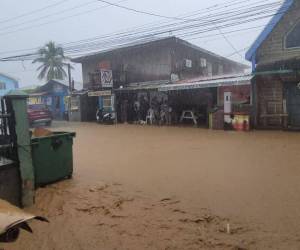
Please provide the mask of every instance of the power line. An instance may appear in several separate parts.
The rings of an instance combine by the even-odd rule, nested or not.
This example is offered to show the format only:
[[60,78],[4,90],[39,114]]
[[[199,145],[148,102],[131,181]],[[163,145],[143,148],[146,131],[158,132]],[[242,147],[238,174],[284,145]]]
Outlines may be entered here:
[[97,3],[97,0],[93,0],[79,5],[73,6],[75,7],[65,9],[57,12],[40,17],[28,20],[29,21],[23,21],[23,22],[19,24],[15,24],[1,28],[0,31],[5,30],[16,27],[23,26],[24,24],[33,23],[41,20],[50,17],[61,14],[74,10],[80,8],[84,6],[87,6],[93,3]]
[[[215,28],[213,29],[203,29],[199,31],[199,27],[205,27],[204,24],[207,26],[208,25],[217,24],[217,22],[215,22],[219,20],[209,20],[201,23],[198,23],[194,25],[185,26],[181,26],[177,28],[171,28],[173,29],[166,28],[165,30],[154,32],[156,33],[149,33],[153,35],[153,36],[158,35],[160,35],[168,33],[171,31],[173,32],[182,30],[187,29],[191,29],[193,28],[197,29],[197,33],[193,33],[193,35],[199,33],[201,33],[215,30]],[[238,22],[236,23],[232,23],[225,25],[219,26],[219,28],[229,27],[229,26],[242,24],[243,23],[247,23],[245,22]],[[131,37],[131,34],[125,33],[125,36],[124,35],[122,32],[120,37],[126,38],[125,37]],[[139,32],[134,31],[133,34],[135,35]],[[265,18],[270,16],[264,16],[261,18]],[[222,22],[227,21],[225,20],[220,20]],[[253,21],[251,20],[245,20],[248,22],[249,21]],[[254,20],[257,20],[256,17]],[[115,39],[116,39],[115,35],[114,38]],[[140,33],[143,34],[143,32]],[[94,43],[89,43],[92,44]],[[248,10],[247,11],[248,13]]]
[[222,36],[224,39],[235,52],[236,53],[243,59],[242,55],[239,53],[233,44],[226,36],[222,31],[222,30],[218,28],[218,26],[215,27],[217,28],[219,32]]
[[246,50],[250,48],[252,46],[248,46],[235,52],[225,56],[226,57],[231,57],[237,54],[238,53],[239,53]]
[[[110,34],[99,36],[82,40],[77,41],[75,42],[65,43],[65,45],[77,44],[80,42],[89,42],[98,39],[102,38],[106,38],[118,35],[126,35],[131,32],[135,34],[144,32],[150,29],[152,30],[169,26],[168,22],[155,22],[149,24],[138,26],[133,27],[124,31],[115,32]],[[192,14],[187,16],[188,15],[182,15],[178,17],[189,17],[201,14],[202,13],[204,13],[211,12],[211,8],[215,7],[214,10],[218,10],[217,6],[221,6],[221,4],[217,4],[219,5],[215,5],[202,10],[202,12],[196,11],[197,12],[192,12]],[[152,25],[157,24],[157,23],[161,25],[162,24],[166,24],[168,25],[158,27]],[[232,3],[237,1],[238,0],[235,0],[231,1],[225,3],[227,4]],[[247,2],[250,0],[245,0],[243,1],[238,1],[241,2]],[[228,7],[230,5],[228,5],[224,7]]]
[[[224,8],[227,8],[238,4],[238,5],[245,2],[249,2],[249,0],[243,0],[245,1],[237,0],[232,0],[221,4],[217,4],[201,10],[202,11],[195,11],[190,15],[180,15],[184,17],[189,17],[197,15],[204,13],[208,13],[217,10]],[[125,33],[126,32],[130,32],[132,29],[136,34],[137,30],[140,30],[144,27],[146,27],[153,28],[152,22],[149,27],[149,24],[134,27],[128,30],[128,29],[121,33],[112,33],[112,35],[117,34],[124,35]],[[76,41],[76,42],[65,43],[65,45],[77,44],[81,42],[85,42],[101,38],[107,37],[107,35],[103,36],[97,37]],[[30,51],[40,49],[38,48],[31,48],[33,49],[28,49],[11,51],[1,52],[0,54],[6,54],[16,52],[26,51]],[[66,19],[68,18],[77,16],[78,15],[73,15],[54,21],[55,22],[61,21],[62,19]],[[54,22],[49,22],[37,26],[41,26],[45,24],[52,23]],[[154,22],[153,24],[155,24],[158,22]],[[86,13],[90,12],[89,10],[88,12],[84,12]],[[247,6],[251,6],[251,3],[250,5]],[[28,29],[29,27],[25,28]],[[161,23],[162,22],[158,23],[161,24]],[[155,25],[154,28],[156,28]],[[261,2],[260,0],[259,3]]]
[[4,20],[0,20],[0,24],[2,23],[6,23],[12,21],[14,21],[23,17],[31,15],[35,13],[37,13],[44,10],[48,10],[50,8],[55,7],[59,5],[63,4],[68,1],[70,0],[62,0],[64,1],[60,1],[53,4],[48,5],[44,7],[31,11],[17,16]]
[[[218,25],[218,29],[219,28],[233,27],[233,25],[239,25],[253,21],[274,16],[274,14],[267,14],[274,11],[273,9],[275,2],[270,5],[264,5],[264,7],[269,7],[269,9],[265,8],[261,11],[262,5],[257,6],[240,11],[226,11],[219,13],[219,16],[215,15],[213,19],[207,17],[212,17],[212,15],[207,16],[199,18],[199,22],[197,23],[191,24],[187,21],[180,22],[179,24],[171,24],[172,28],[172,31],[176,32],[191,29],[195,29],[195,31],[181,34],[183,36],[189,36],[212,31],[216,31],[216,27],[209,27],[213,25]],[[169,27],[164,26],[162,31],[158,30],[155,32],[149,32],[146,30],[139,32],[141,34],[136,34],[134,30],[130,33],[123,32],[116,36],[112,34],[106,36],[106,40],[91,42],[83,43],[89,39],[87,39],[83,42],[73,43],[74,45],[65,48],[66,53],[70,54],[74,54],[79,53],[83,51],[91,51],[97,49],[100,45],[104,50],[105,46],[107,47],[113,47],[118,46],[132,42],[136,41],[149,40],[153,39],[156,36],[165,34],[170,30]],[[12,57],[2,58],[2,60],[13,60],[30,59],[37,55],[33,53],[29,55],[23,55]],[[256,14],[259,17],[255,17]],[[252,19],[249,17],[253,17]]]
[[[80,15],[85,14],[86,14],[97,11],[97,10],[109,7],[111,5],[106,5],[98,8],[94,8],[90,10],[84,12],[78,13],[77,14],[65,17],[51,21],[43,23],[37,25],[29,26],[12,31],[4,33],[0,33],[0,36],[2,36],[17,33],[17,32],[29,30],[34,28],[43,26],[49,24],[56,23],[70,18],[77,17]],[[129,0],[122,0],[118,2],[122,2],[127,1]]]
[[[225,21],[229,21],[229,19],[225,20],[226,19],[209,19],[211,20],[206,20],[203,22],[198,22],[197,24],[185,26],[178,26],[178,28],[174,27],[160,27],[164,29],[160,32],[153,33],[154,35],[158,35],[166,33],[173,32],[185,29],[189,29],[196,28],[198,31],[200,26],[202,27],[209,26],[215,24],[217,24],[217,20],[219,23],[223,23]],[[144,31],[138,32],[135,30],[132,31],[133,34],[144,33]],[[125,34],[127,37],[128,35],[128,33],[118,33],[122,36]],[[106,36],[102,36],[102,38],[108,37]],[[252,12],[250,16],[254,14]],[[245,12],[248,13],[248,10]],[[156,26],[155,29],[157,30]],[[265,16],[262,17],[265,18]],[[204,19],[203,16],[202,19]],[[223,25],[222,28],[224,27]],[[272,9],[271,11],[273,11]],[[259,14],[261,14],[260,12]],[[269,17],[268,15],[267,17]],[[206,29],[205,31],[207,31]],[[233,23],[232,24],[233,26]]]
[[[73,15],[61,18],[53,21],[40,24],[19,29],[5,33],[0,33],[1,36],[15,33],[20,31],[24,31],[30,29],[43,26],[49,24],[59,22],[67,19],[72,17],[76,17],[80,15],[89,13],[95,11],[99,9],[102,9],[102,7],[91,10],[83,12]],[[185,22],[195,21],[196,20],[192,20],[184,18],[180,18],[180,19],[181,20],[185,20]],[[236,0],[228,2],[231,3],[235,2],[237,1]],[[239,1],[242,2],[248,2],[248,0],[243,0],[245,1]],[[226,7],[230,6],[228,5],[229,6],[224,6]],[[175,19],[179,19],[179,18],[177,18]],[[265,1],[267,0],[263,0]],[[122,2],[121,0],[120,2]],[[238,3],[234,3],[236,4]],[[263,5],[262,7],[264,7]]]
[[[249,30],[255,30],[259,29],[263,27],[265,27],[265,25],[258,25],[260,26],[255,26],[247,28],[233,30],[225,32],[222,32],[227,35],[228,33],[229,35],[230,36],[234,36],[229,34],[235,33],[238,33],[243,32]],[[200,39],[204,38],[220,36],[222,35],[219,33],[217,34],[213,34],[202,36],[198,36],[190,38],[188,39],[191,40]],[[214,41],[217,39],[212,39],[204,41],[204,43],[212,41]],[[235,35],[236,37],[236,34]]]
[[[254,21],[260,19],[258,18],[254,18],[252,19],[246,20],[246,22],[244,21],[239,21],[235,23],[231,23],[224,25],[218,27],[220,28],[232,27],[232,25],[238,25],[249,22],[250,21]],[[186,35],[193,35],[201,33],[203,33],[216,30],[216,28],[205,28],[207,29],[203,29],[199,31],[198,29],[197,32],[195,32],[188,34],[183,34]],[[159,35],[167,32],[162,32],[160,33],[154,33],[153,35],[153,33],[149,35],[150,37],[150,35],[154,36],[155,35]],[[116,41],[114,40],[108,40],[107,42],[111,43],[112,41]],[[268,16],[263,16],[263,18],[270,17],[270,15],[266,15]],[[88,47],[91,45],[87,45],[84,47]],[[180,28],[181,31],[184,28]],[[179,29],[178,30],[179,32]],[[102,47],[102,44],[101,45]]]
[[163,18],[175,20],[184,20],[182,19],[177,17],[173,17],[161,15],[149,12],[143,11],[128,7],[114,3],[108,2],[110,1],[101,0],[97,0],[97,1],[108,4],[109,5],[123,9],[137,13],[152,16]]

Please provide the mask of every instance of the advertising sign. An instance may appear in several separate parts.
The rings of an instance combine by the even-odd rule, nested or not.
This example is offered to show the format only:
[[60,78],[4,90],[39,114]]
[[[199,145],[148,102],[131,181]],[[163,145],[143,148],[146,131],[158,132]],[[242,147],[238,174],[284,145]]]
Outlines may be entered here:
[[107,91],[97,91],[89,92],[88,95],[90,97],[94,97],[107,96],[111,96],[112,94],[113,93],[109,90],[105,90]]
[[102,69],[101,72],[101,81],[102,87],[107,88],[112,88],[113,86],[113,81],[112,70],[108,70]]

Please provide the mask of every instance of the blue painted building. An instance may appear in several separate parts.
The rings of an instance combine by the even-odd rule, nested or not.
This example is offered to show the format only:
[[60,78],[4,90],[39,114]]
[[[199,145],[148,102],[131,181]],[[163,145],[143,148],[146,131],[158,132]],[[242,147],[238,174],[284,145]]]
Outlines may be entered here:
[[30,94],[28,102],[30,104],[43,104],[47,105],[47,106],[52,113],[54,119],[56,119],[60,120],[65,118],[68,111],[67,96],[69,96],[69,90],[68,83],[67,81],[59,80],[50,80],[44,85],[37,88],[34,93]]
[[19,81],[14,78],[3,73],[0,73],[0,96],[3,96],[11,90],[13,90],[19,88],[18,82]]

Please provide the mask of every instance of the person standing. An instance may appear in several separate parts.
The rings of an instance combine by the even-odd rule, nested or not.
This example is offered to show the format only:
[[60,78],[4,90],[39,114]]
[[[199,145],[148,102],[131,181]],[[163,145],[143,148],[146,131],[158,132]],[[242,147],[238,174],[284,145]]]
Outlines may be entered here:
[[127,116],[128,112],[128,100],[124,100],[121,105],[121,118],[123,123],[127,123],[128,121],[128,114]]

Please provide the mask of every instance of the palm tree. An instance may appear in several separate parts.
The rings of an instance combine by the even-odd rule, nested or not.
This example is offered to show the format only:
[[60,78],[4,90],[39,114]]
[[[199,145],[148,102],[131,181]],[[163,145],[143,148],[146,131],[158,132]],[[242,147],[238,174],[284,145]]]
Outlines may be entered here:
[[40,71],[38,77],[39,79],[43,79],[45,78],[48,80],[55,79],[59,79],[63,80],[67,75],[64,67],[68,65],[65,62],[67,59],[64,54],[63,48],[59,46],[55,46],[57,45],[52,41],[50,41],[42,48],[38,50],[39,57],[34,60],[33,63],[39,63],[41,64],[38,68],[37,70]]

